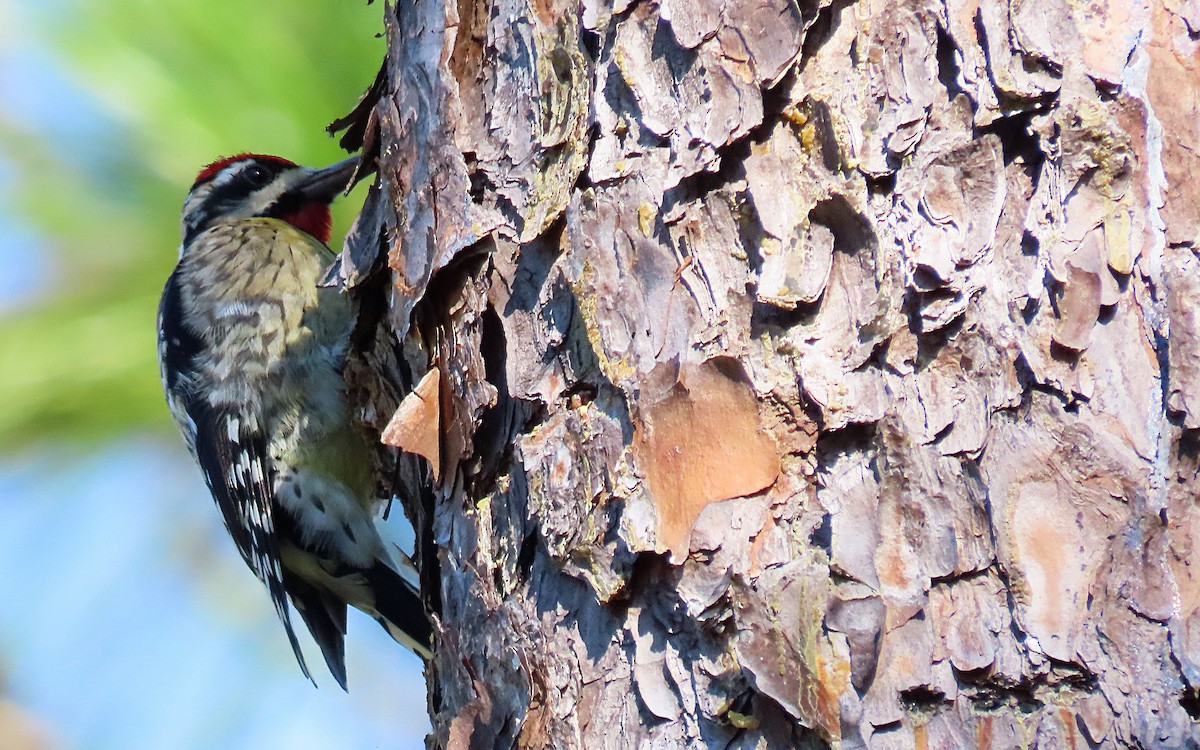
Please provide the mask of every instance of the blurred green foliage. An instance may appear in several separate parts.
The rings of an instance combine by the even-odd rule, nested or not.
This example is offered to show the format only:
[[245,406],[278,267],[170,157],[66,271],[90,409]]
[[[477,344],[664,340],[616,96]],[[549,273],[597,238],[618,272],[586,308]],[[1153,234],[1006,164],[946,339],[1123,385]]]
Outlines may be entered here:
[[[159,291],[177,256],[180,205],[197,170],[215,157],[242,151],[275,153],[309,165],[327,164],[345,156],[324,132],[325,124],[348,111],[370,83],[386,51],[380,32],[382,8],[359,0],[258,1],[230,0],[71,0],[15,10],[18,32],[44,40],[82,94],[95,99],[90,108],[111,119],[111,132],[93,142],[74,142],[74,125],[86,140],[98,131],[84,123],[60,123],[61,127],[37,128],[0,115],[0,157],[12,169],[9,212],[23,219],[52,255],[47,294],[0,317],[0,449],[62,438],[91,442],[137,428],[169,425],[158,381],[154,322]],[[362,197],[362,186],[335,210],[335,248]],[[79,111],[63,102],[63,118]]]

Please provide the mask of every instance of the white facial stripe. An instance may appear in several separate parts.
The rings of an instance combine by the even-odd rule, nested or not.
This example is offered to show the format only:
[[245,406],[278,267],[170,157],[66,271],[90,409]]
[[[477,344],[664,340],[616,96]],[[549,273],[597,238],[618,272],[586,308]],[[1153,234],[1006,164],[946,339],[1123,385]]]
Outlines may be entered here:
[[[233,215],[240,216],[253,216],[265,211],[273,205],[298,179],[301,175],[301,170],[288,170],[267,185],[250,195],[243,206]],[[212,182],[214,190],[230,183],[238,178],[245,170],[255,166],[255,162],[247,160],[229,165],[216,176]]]
[[265,211],[280,199],[285,192],[290,189],[300,173],[296,171],[291,173],[285,173],[251,195],[247,201],[248,215],[256,215]]
[[[182,231],[185,241],[189,232],[198,221],[197,216],[202,211],[202,207],[212,189],[212,183],[207,183],[196,188],[189,193],[185,200],[182,213],[183,222]],[[180,245],[180,256],[181,258],[186,246]]]
[[[235,207],[221,206],[221,216],[233,219],[250,217],[264,213],[290,189],[307,175],[308,171],[303,169],[289,168],[267,185],[251,194]],[[229,164],[210,180],[195,188],[187,197],[183,209],[185,235],[192,216],[199,216],[210,196],[236,180],[246,170],[256,165],[252,159]]]
[[222,169],[209,183],[215,187],[218,187],[226,185],[233,181],[244,171],[255,163],[250,160],[243,160],[231,164]]

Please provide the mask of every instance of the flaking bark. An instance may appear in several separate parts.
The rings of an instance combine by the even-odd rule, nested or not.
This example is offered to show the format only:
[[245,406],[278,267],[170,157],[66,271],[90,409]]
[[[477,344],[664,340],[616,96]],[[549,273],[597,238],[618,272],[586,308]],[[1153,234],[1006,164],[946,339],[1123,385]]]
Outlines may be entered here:
[[[1199,742],[1200,578],[1191,570],[1200,455],[1200,189],[1200,77],[1197,3],[925,0],[745,0],[400,2],[386,13],[390,55],[352,130],[379,159],[379,179],[334,275],[364,306],[364,416],[410,450],[396,472],[418,526],[427,597],[441,624],[437,655],[429,670],[435,747],[1181,747]],[[438,439],[396,436],[424,422]],[[423,377],[422,404],[398,402]]]

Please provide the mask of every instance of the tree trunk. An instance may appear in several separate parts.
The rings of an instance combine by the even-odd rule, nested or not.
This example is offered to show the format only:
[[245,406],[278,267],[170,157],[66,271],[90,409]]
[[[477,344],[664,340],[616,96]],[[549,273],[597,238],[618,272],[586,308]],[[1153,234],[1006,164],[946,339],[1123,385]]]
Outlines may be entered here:
[[427,597],[440,622],[437,655],[429,671],[435,747],[1180,747],[1199,742],[1200,578],[1191,568],[1200,452],[1200,188],[1199,4],[1195,0],[1067,2],[1063,0],[846,0],[476,1],[402,0],[386,14],[390,53],[376,85],[344,126],[379,159],[380,176],[335,272],[364,306],[359,341],[377,374],[362,376],[368,415],[405,454],[397,472],[418,531]]

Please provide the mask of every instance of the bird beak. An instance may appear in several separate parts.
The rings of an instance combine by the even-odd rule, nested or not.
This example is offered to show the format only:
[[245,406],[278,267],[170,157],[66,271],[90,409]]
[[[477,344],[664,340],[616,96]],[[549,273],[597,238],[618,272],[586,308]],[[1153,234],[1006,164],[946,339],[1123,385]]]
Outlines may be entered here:
[[354,156],[324,168],[311,170],[300,182],[297,188],[304,197],[314,201],[331,202],[339,193],[349,190],[351,180],[359,164],[359,156]]

